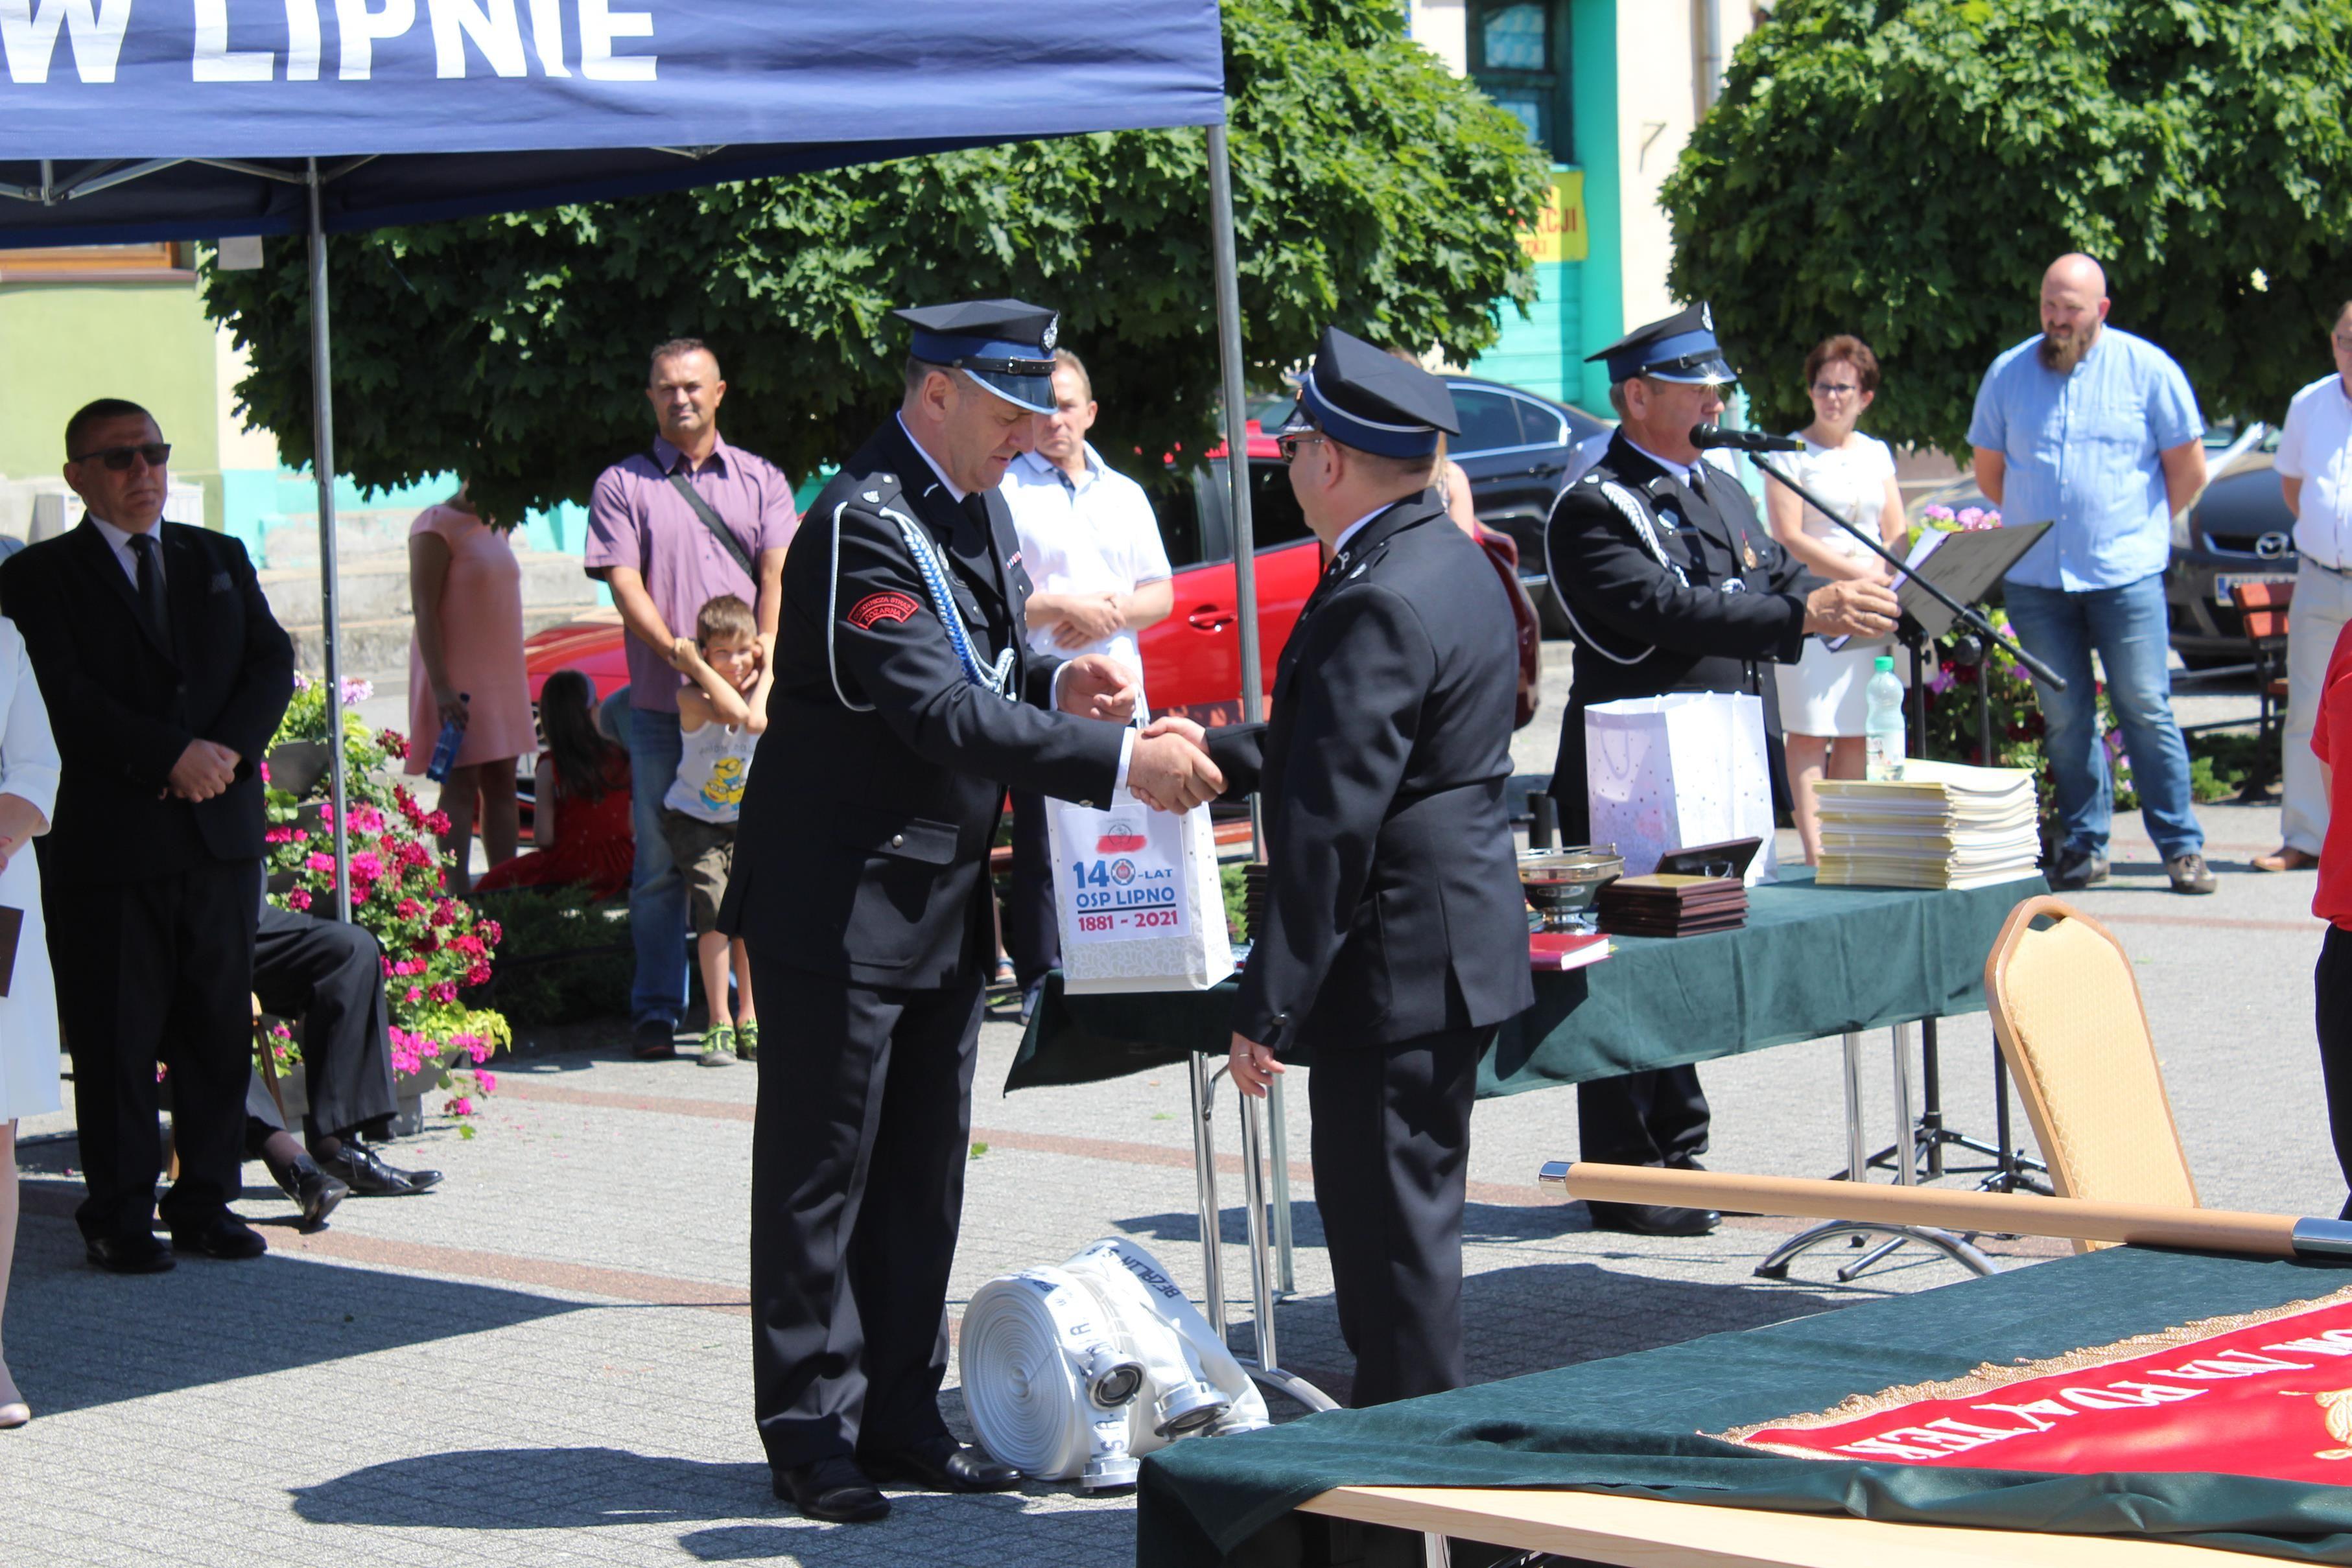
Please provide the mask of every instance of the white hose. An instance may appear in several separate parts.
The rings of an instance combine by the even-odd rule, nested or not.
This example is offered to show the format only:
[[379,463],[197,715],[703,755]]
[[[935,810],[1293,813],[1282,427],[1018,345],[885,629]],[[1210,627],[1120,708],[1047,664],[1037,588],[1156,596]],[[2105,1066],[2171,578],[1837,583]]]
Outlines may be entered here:
[[1121,1238],[1092,1243],[1062,1266],[1032,1269],[990,1281],[974,1293],[960,1333],[959,1361],[965,1400],[979,1437],[992,1455],[1037,1479],[1077,1479],[1088,1490],[1134,1484],[1139,1457],[1187,1435],[1249,1430],[1268,1424],[1265,1400],[1212,1329],[1148,1251]]
[[1086,1286],[1060,1269],[1039,1268],[992,1281],[976,1292],[965,1313],[959,1339],[959,1358],[967,1408],[988,1452],[1032,1478],[1080,1480],[1089,1490],[1133,1484],[1137,1465],[1129,1447],[1129,1418],[1125,1408],[1143,1384],[1139,1367],[1121,1353],[1098,1301]]

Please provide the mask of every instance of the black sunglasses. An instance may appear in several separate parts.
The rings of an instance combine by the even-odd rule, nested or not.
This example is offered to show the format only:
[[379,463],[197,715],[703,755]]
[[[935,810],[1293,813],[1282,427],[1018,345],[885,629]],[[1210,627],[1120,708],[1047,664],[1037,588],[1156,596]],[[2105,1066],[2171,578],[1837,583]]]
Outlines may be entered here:
[[1296,461],[1300,445],[1325,441],[1325,437],[1319,434],[1297,433],[1276,437],[1276,443],[1279,457],[1286,465]]
[[166,465],[172,450],[171,444],[159,442],[100,448],[69,459],[75,463],[100,461],[109,471],[122,472],[129,470],[134,458],[142,459],[149,468],[161,469]]

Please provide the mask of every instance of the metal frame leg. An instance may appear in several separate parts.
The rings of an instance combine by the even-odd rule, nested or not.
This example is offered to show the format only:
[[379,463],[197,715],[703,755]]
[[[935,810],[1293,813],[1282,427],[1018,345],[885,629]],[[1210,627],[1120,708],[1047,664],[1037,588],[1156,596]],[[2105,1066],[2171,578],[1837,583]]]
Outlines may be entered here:
[[1337,1403],[1313,1385],[1280,1367],[1276,1341],[1272,1263],[1268,1234],[1267,1192],[1257,1100],[1251,1096],[1238,1093],[1253,1303],[1256,1337],[1256,1356],[1241,1360],[1255,1380],[1287,1396],[1311,1411],[1337,1409]]
[[1285,1301],[1296,1293],[1294,1254],[1284,1080],[1276,1076],[1270,1085],[1267,1102],[1272,1176],[1271,1220],[1276,1265],[1275,1301]]
[[1213,1074],[1207,1057],[1194,1052],[1190,1058],[1190,1090],[1198,1210],[1204,1266],[1204,1312],[1221,1343],[1226,1342],[1226,1305],[1222,1270],[1220,1214],[1213,1147]]
[[[1836,1271],[1841,1283],[1851,1281],[1908,1239],[1932,1247],[1981,1276],[1997,1272],[1997,1266],[1966,1239],[1932,1228],[1832,1221],[1810,1227],[1780,1244],[1753,1270],[1757,1278],[1786,1279],[1790,1262],[1804,1252],[1833,1239],[1879,1236],[1892,1239]],[[1897,1182],[1915,1186],[1918,1155],[1911,1110],[1911,1078],[1908,1057],[1910,1026],[1898,1024],[1894,1030],[1893,1061],[1899,1140],[1894,1149]],[[1842,1037],[1842,1061],[1846,1107],[1849,1164],[1843,1179],[1865,1180],[1868,1166],[1862,1127],[1860,1082],[1861,1035],[1851,1030]]]

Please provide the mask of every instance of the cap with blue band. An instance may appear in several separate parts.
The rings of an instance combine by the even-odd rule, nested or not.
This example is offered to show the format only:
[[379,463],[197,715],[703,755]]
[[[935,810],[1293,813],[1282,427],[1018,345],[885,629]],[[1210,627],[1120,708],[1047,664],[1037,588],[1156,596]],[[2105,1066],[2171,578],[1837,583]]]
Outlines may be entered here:
[[1588,359],[1587,362],[1605,361],[1607,377],[1612,384],[1639,377],[1680,384],[1729,385],[1739,379],[1724,357],[1714,331],[1710,305],[1703,301],[1668,318],[1642,327]]
[[1028,413],[1052,413],[1055,406],[1052,388],[1058,317],[1050,309],[1010,298],[898,309],[893,313],[915,327],[908,351],[918,361],[962,371],[990,392]]
[[1287,435],[1315,432],[1351,448],[1379,455],[1403,458],[1433,456],[1444,434],[1459,433],[1459,421],[1445,384],[1412,361],[1400,358],[1335,328],[1325,329],[1313,365],[1301,379],[1297,403],[1277,434]]

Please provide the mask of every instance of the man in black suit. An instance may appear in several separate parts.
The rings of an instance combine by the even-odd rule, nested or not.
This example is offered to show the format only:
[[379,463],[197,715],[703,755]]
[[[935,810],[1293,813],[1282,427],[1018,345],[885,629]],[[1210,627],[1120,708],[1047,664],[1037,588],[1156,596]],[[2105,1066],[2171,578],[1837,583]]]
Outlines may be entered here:
[[1065,661],[1024,651],[1024,604],[1030,590],[1010,515],[996,489],[1009,461],[1033,445],[1033,415],[1052,411],[1054,312],[998,299],[898,312],[916,327],[901,407],[826,486],[786,563],[769,727],[755,754],[720,926],[747,942],[757,991],[793,1001],[761,1055],[752,1175],[751,1264],[755,1407],[776,1490],[813,1519],[874,1520],[888,1511],[874,1479],[900,1479],[946,1492],[1006,1490],[1017,1473],[957,1444],[936,1406],[947,1359],[945,1298],[960,1216],[982,981],[993,966],[992,904],[985,868],[1007,786],[1099,806],[1123,787],[1167,808],[1190,808],[1220,783],[1205,755],[1178,736],[1137,739],[1128,728],[1069,716],[1124,720],[1133,713],[1135,675],[1100,654]]
[[162,521],[170,449],[152,418],[136,404],[111,398],[88,404],[68,423],[64,476],[89,512],[77,529],[23,549],[0,570],[0,608],[21,630],[57,735],[64,771],[53,828],[38,849],[61,1021],[74,1063],[77,1120],[88,1196],[76,1212],[92,1264],[120,1273],[168,1270],[175,1253],[152,1234],[160,1158],[156,1063],[169,1068],[180,1175],[160,1205],[174,1247],[218,1258],[255,1258],[266,1249],[260,1235],[235,1218],[251,1048],[249,995],[264,831],[263,789],[257,766],[292,693],[293,654],[240,544],[223,534]]
[[[1735,476],[1706,462],[1690,437],[1694,425],[1717,420],[1735,375],[1723,358],[1706,303],[1639,329],[1603,351],[1620,423],[1599,464],[1556,498],[1546,533],[1547,572],[1570,624],[1576,656],[1551,787],[1565,842],[1585,842],[1591,821],[1583,712],[1591,705],[1677,692],[1756,693],[1764,702],[1770,779],[1777,798],[1784,788],[1774,684],[1760,674],[1763,663],[1796,663],[1807,634],[1882,636],[1900,612],[1891,591],[1872,581],[1821,582],[1774,541]],[[1579,1084],[1579,1132],[1584,1159],[1690,1169],[1706,1147],[1710,1116],[1696,1068],[1685,1065]],[[1668,1206],[1589,1204],[1597,1228],[1684,1237],[1709,1232],[1720,1218],[1711,1211]]]
[[[1506,805],[1518,664],[1511,611],[1492,568],[1431,492],[1443,434],[1458,432],[1449,393],[1433,375],[1330,328],[1279,437],[1294,495],[1331,559],[1278,659],[1269,724],[1214,731],[1206,744],[1236,791],[1260,793],[1269,862],[1270,910],[1244,971],[1229,1060],[1241,1092],[1263,1096],[1287,1047],[1311,1049],[1312,1160],[1343,1336],[1357,1360],[1351,1403],[1360,1407],[1457,1387],[1465,1381],[1461,1246],[1469,1122],[1479,1060],[1496,1026],[1533,1003],[1526,918]],[[1198,737],[1198,728],[1166,719],[1160,727]]]

